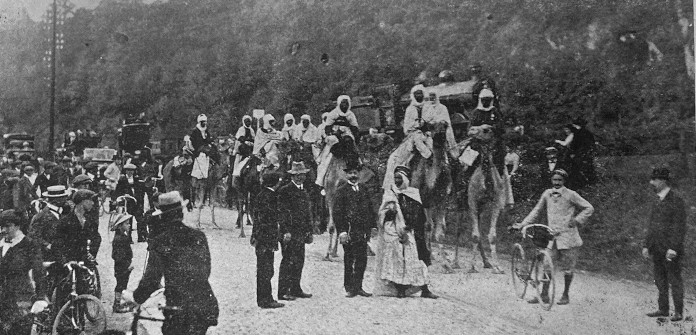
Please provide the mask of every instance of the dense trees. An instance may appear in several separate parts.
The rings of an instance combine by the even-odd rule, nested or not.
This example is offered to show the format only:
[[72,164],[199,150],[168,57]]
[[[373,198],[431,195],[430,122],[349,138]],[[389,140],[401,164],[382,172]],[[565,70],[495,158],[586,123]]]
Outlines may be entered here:
[[[691,0],[616,0],[608,1],[499,0],[486,2],[435,0],[414,2],[405,0],[345,1],[317,0],[208,0],[194,1],[172,0],[144,5],[141,1],[103,0],[95,10],[73,9],[63,29],[66,43],[58,58],[58,132],[77,127],[98,129],[110,138],[118,124],[121,111],[144,111],[157,125],[161,136],[179,136],[192,125],[198,112],[208,113],[217,133],[232,133],[244,113],[259,107],[278,115],[288,112],[298,115],[307,112],[317,120],[322,107],[341,93],[366,94],[374,84],[400,83],[405,90],[422,71],[432,78],[442,69],[451,69],[459,79],[465,79],[470,63],[482,63],[485,72],[497,80],[506,112],[525,125],[533,134],[548,134],[577,114],[586,116],[606,146],[627,154],[679,148],[679,135],[693,128],[694,95],[693,64],[693,33]],[[0,110],[6,130],[34,131],[41,139],[47,136],[47,66],[43,59],[48,32],[26,17],[0,26]],[[322,54],[329,56],[326,63],[321,61]]]

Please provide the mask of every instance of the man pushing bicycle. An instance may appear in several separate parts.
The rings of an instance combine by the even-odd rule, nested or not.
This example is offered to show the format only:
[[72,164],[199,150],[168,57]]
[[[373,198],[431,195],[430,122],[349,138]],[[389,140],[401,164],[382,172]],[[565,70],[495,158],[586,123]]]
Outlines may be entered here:
[[[569,174],[565,170],[557,169],[552,174],[551,180],[553,187],[545,191],[534,208],[521,223],[516,223],[513,228],[518,229],[537,222],[545,208],[549,227],[557,235],[553,244],[550,248],[555,262],[559,262],[560,267],[564,273],[565,285],[563,295],[557,305],[565,305],[569,303],[569,290],[573,277],[574,269],[578,258],[579,248],[583,243],[578,231],[578,226],[585,224],[594,211],[594,207],[576,192],[564,186]],[[541,296],[542,300],[546,303],[548,299],[548,283],[544,283]],[[536,297],[527,302],[531,303],[540,303]]]

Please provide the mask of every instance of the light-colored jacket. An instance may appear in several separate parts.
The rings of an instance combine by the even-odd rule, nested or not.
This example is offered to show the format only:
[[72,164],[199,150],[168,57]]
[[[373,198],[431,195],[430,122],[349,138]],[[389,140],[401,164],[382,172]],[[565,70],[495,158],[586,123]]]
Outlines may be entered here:
[[556,239],[557,249],[567,249],[581,246],[583,242],[579,234],[577,226],[571,228],[569,225],[573,219],[579,224],[585,224],[594,211],[593,206],[583,198],[575,191],[563,187],[559,189],[552,188],[545,191],[536,205],[526,218],[522,221],[521,226],[536,223],[545,209],[548,220],[548,226],[555,231],[560,232]]

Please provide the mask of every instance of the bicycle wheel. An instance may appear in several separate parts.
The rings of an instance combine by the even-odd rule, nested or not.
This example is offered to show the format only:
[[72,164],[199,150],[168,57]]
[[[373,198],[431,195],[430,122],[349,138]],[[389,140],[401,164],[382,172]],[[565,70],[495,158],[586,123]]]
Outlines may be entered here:
[[100,301],[94,296],[85,294],[77,297],[72,301],[68,301],[60,310],[57,315],[53,325],[52,334],[55,335],[72,334],[76,333],[81,334],[97,334],[105,330],[107,325],[106,313]]
[[554,303],[555,295],[555,270],[551,256],[548,250],[544,250],[539,254],[541,259],[537,263],[535,277],[537,296],[542,307],[546,310],[550,310]]
[[530,277],[529,272],[528,265],[525,258],[525,254],[524,250],[520,244],[516,243],[513,248],[511,263],[511,271],[513,287],[518,298],[523,299],[526,293]]

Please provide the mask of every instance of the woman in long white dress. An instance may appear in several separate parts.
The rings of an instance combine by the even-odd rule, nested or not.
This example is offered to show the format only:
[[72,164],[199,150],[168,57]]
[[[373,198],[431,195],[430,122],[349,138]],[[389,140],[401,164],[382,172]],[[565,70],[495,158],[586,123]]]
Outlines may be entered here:
[[395,296],[402,297],[413,294],[421,290],[429,281],[427,266],[419,257],[413,230],[407,229],[403,213],[399,205],[398,194],[402,191],[395,186],[385,191],[379,211],[378,232],[376,255],[375,280],[374,291],[375,295]]

